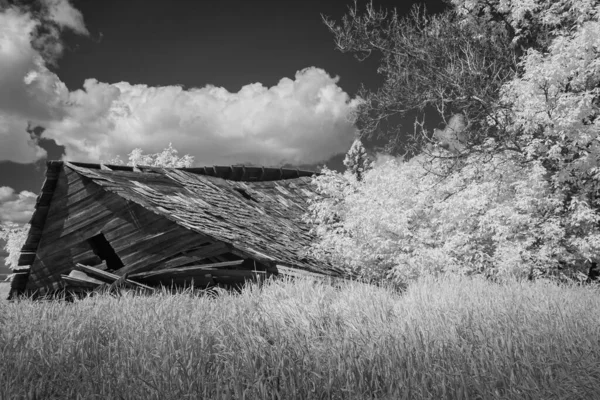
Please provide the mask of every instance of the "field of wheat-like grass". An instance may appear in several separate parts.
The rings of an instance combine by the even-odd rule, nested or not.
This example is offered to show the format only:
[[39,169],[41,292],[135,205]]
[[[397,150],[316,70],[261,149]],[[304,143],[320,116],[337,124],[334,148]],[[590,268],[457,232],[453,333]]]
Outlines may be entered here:
[[600,399],[600,290],[589,287],[570,287],[538,282],[496,284],[475,278],[423,278],[402,294],[353,282],[338,288],[304,280],[271,282],[260,288],[252,285],[241,294],[223,294],[217,297],[199,297],[189,293],[114,297],[104,295],[73,302],[0,302],[0,399],[67,399],[440,399]]

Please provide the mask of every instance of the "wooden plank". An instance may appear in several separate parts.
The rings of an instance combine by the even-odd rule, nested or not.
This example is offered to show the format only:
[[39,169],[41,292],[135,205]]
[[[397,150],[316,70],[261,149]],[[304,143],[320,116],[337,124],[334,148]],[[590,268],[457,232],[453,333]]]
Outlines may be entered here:
[[88,248],[87,250],[83,247],[75,247],[71,248],[71,259],[73,263],[81,263],[87,265],[96,265],[101,263],[102,261],[94,252],[90,247],[86,240],[80,244],[82,245],[86,244]]
[[125,266],[122,270],[128,273],[147,271],[153,269],[157,266],[163,264],[166,259],[170,258],[193,245],[198,243],[198,237],[193,233],[187,232],[189,235],[173,237],[166,241],[156,243],[154,248],[131,254],[126,258],[121,258]]
[[[121,209],[116,215],[116,217],[128,221],[139,228],[146,235],[154,233],[164,232],[177,227],[189,235],[190,231],[180,226],[162,215],[158,215],[134,203],[130,203],[126,207]],[[105,234],[109,240],[122,240],[120,232],[111,232],[107,229]],[[206,235],[197,234],[197,237],[201,237],[210,240]]]
[[149,284],[158,286],[159,285],[170,287],[174,286],[179,287],[187,287],[191,286],[204,288],[210,286],[214,286],[215,282],[212,277],[211,273],[203,273],[202,275],[198,275],[183,277],[173,277],[167,276],[159,277],[161,276],[147,278],[143,281]]
[[263,276],[267,274],[267,271],[244,270],[237,269],[233,270],[225,269],[220,269],[218,270],[211,270],[210,272],[213,278],[236,278],[251,279],[255,279],[259,276]]
[[288,267],[281,265],[276,265],[277,270],[279,274],[295,277],[309,277],[313,278],[324,279],[329,277],[328,275],[315,273],[295,268]]
[[[62,284],[61,274],[67,274],[73,268],[73,264],[69,262],[68,256],[65,256],[64,259],[52,264],[45,263],[38,259],[31,268],[31,275],[28,284],[28,289],[40,289],[45,287],[49,287],[57,283]],[[63,261],[68,260],[67,263]]]
[[231,284],[242,284],[249,280],[262,280],[267,276],[267,272],[263,271],[243,270],[213,270],[210,272],[213,278],[216,283]]
[[[93,267],[80,264],[76,264],[77,268],[91,275],[107,281],[110,283],[112,283],[124,277]],[[130,279],[125,278],[124,282],[137,287],[152,291],[154,291],[154,289],[148,286],[135,281]]]
[[90,194],[84,199],[76,204],[67,204],[64,199],[59,199],[59,204],[52,202],[51,218],[44,230],[45,235],[57,230],[61,230],[72,225],[81,220],[85,221],[89,217],[104,211],[110,211],[123,209],[124,201],[115,195],[109,194],[103,194],[99,196],[95,194]]
[[36,256],[36,253],[32,251],[24,251],[26,252],[21,252],[18,261],[18,266],[28,266],[33,264],[35,260]]
[[98,265],[102,263],[103,261],[102,259],[92,252],[91,251],[75,257],[72,257],[71,261],[75,264],[77,263],[81,263],[87,265]]
[[72,287],[83,288],[94,289],[101,285],[88,282],[62,274],[61,278],[66,282],[67,286]]
[[[111,242],[114,238],[112,229],[118,229],[114,227],[117,225],[122,232],[125,231],[133,235],[130,242],[139,242],[139,235],[135,235],[136,229],[129,221],[122,219],[122,215],[116,215],[111,212],[110,208],[116,208],[122,211],[125,201],[116,196],[111,194],[109,197],[105,197],[107,204],[100,204],[98,207],[88,204],[88,209],[92,209],[101,210],[100,218],[84,218],[85,216],[80,217],[78,221],[74,221],[72,217],[67,221],[63,222],[68,226],[61,231],[60,221],[58,221],[57,230],[53,232],[45,231],[43,240],[38,251],[38,255],[46,257],[51,255],[62,248],[73,246],[82,241],[101,232],[107,225],[113,228],[105,233],[105,237]],[[77,223],[76,225],[72,225],[73,221]]]
[[105,260],[102,260],[99,264],[93,265],[94,268],[99,269],[103,271],[108,271],[108,267]]
[[265,271],[241,270],[225,270],[215,269],[197,270],[197,269],[187,273],[175,274],[160,274],[149,276],[143,279],[137,277],[146,283],[155,285],[159,284],[167,286],[175,285],[176,286],[188,286],[193,282],[195,286],[205,286],[217,284],[227,284],[231,285],[242,284],[249,280],[264,280],[269,274]]
[[[129,223],[137,229],[125,233],[126,229],[119,230],[110,233],[111,238],[111,242],[116,251],[119,251],[123,246],[128,247],[134,244],[142,246],[145,240],[176,231],[189,233],[182,228],[166,219],[156,216],[152,219],[144,218],[145,219],[130,218],[119,216],[124,219],[132,222]],[[132,242],[131,238],[135,238]]]
[[176,226],[172,226],[156,232],[146,232],[143,228],[137,231],[133,237],[129,236],[117,238],[112,240],[111,244],[117,254],[119,254],[125,265],[125,259],[137,253],[149,251],[154,252],[167,246],[174,242],[176,243],[178,239],[184,238],[189,233]]
[[44,228],[42,241],[46,241],[47,236],[55,240],[60,237],[78,230],[87,225],[90,225],[105,217],[113,213],[107,208],[106,204],[102,204],[90,198],[90,201],[84,203],[82,208],[73,209],[69,209],[67,213],[62,215],[56,214],[52,214]]
[[228,245],[222,242],[216,242],[191,251],[186,251],[184,255],[174,258],[164,263],[165,268],[175,268],[189,263],[198,261],[209,258],[226,253],[230,251],[230,249]]
[[119,215],[114,215],[113,218],[102,227],[102,232],[106,239],[110,242],[114,239],[122,236],[138,229],[132,222],[123,218]]
[[242,258],[250,258],[255,259],[260,262],[266,265],[270,265],[273,263],[273,259],[269,257],[265,259],[259,255],[255,251],[251,251],[240,244],[234,243],[232,248],[231,253]]
[[75,286],[82,286],[91,288],[95,288],[105,283],[102,281],[94,278],[88,275],[81,271],[73,270],[67,275],[61,274],[62,279],[66,281],[66,282]]
[[43,240],[38,247],[37,254],[38,258],[54,258],[57,253],[61,251],[67,250],[74,246],[77,246],[89,239],[89,238],[98,234],[105,223],[109,221],[111,216],[107,215],[106,217],[87,226],[81,228],[81,229],[59,237],[54,237],[44,236]]
[[241,265],[245,260],[235,260],[226,262],[200,265],[185,267],[156,270],[134,274],[128,275],[132,278],[139,278],[139,279],[162,275],[173,275],[173,276],[190,274],[197,271],[201,272],[209,270],[215,270],[217,269]]
[[67,194],[61,197],[64,201],[64,206],[73,209],[79,207],[81,207],[81,203],[88,199],[92,199],[97,200],[107,194],[105,190],[101,187],[93,183],[89,183],[80,189],[82,190],[75,191],[71,191]]
[[75,208],[81,206],[81,202],[89,198],[93,198],[101,196],[105,192],[103,188],[91,182],[86,183],[80,180],[72,183],[65,182],[61,180],[53,196],[52,202],[53,210],[53,214],[58,214],[72,207]]

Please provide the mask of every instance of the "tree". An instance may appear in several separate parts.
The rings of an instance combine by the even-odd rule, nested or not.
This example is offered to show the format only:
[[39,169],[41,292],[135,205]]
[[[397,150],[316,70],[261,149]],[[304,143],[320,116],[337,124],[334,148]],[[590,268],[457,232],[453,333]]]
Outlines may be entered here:
[[[453,115],[462,114],[469,128],[465,133],[469,138],[469,145],[483,144],[490,136],[498,139],[506,137],[500,126],[488,123],[495,113],[501,87],[515,76],[518,68],[516,54],[511,42],[512,37],[504,26],[488,24],[486,19],[474,17],[464,24],[464,17],[453,9],[438,15],[428,15],[424,9],[414,8],[410,16],[402,17],[395,12],[374,9],[373,4],[369,4],[361,15],[356,2],[339,24],[325,17],[324,21],[334,35],[337,50],[354,53],[360,61],[376,53],[382,57],[378,71],[384,78],[383,86],[373,92],[363,87],[359,94],[364,100],[357,112],[357,123],[363,135],[370,137],[377,136],[386,140],[388,153],[397,154],[409,151],[417,155],[426,144],[432,142],[432,138],[423,121],[426,114],[429,120],[441,120],[447,123]],[[395,121],[408,115],[415,115],[422,123],[416,125],[413,140],[407,143],[401,126]],[[509,147],[509,141],[497,141]]]
[[[567,267],[571,272],[584,271],[600,259],[598,227],[600,220],[600,7],[596,1],[576,0],[518,2],[514,0],[453,0],[454,9],[433,18],[415,12],[408,20],[368,7],[365,15],[359,15],[355,6],[339,25],[326,21],[335,35],[338,48],[365,54],[375,51],[383,53],[380,71],[386,79],[380,90],[366,94],[367,101],[359,116],[367,134],[395,113],[433,109],[448,122],[445,128],[421,135],[421,145],[413,148],[413,159],[367,173],[362,185],[352,193],[336,206],[344,216],[335,231],[320,230],[325,233],[316,244],[354,268],[369,262],[387,275],[403,280],[424,270],[493,271],[549,271]],[[397,130],[386,133],[392,150],[397,147]],[[439,40],[447,50],[432,42],[437,32],[446,32]],[[504,74],[489,74],[498,66],[507,68]],[[328,212],[315,206],[312,211]],[[423,124],[416,125],[424,134]]]
[[527,53],[529,49],[544,52],[560,31],[567,32],[589,20],[597,13],[598,4],[596,0],[560,0],[556,1],[538,0],[523,1],[519,0],[450,0],[454,7],[454,11],[458,14],[464,25],[468,24],[475,19],[482,20],[491,25],[500,26],[506,30],[511,40],[512,47],[516,49],[519,57]]
[[573,203],[573,211],[565,214],[561,207],[565,197],[554,190],[545,178],[546,170],[540,163],[522,163],[519,155],[502,153],[491,157],[482,154],[469,156],[461,170],[442,177],[429,172],[418,156],[406,161],[394,158],[379,163],[365,174],[363,181],[352,183],[341,174],[329,171],[325,175],[313,178],[323,199],[313,199],[307,220],[312,223],[318,239],[312,247],[312,254],[325,261],[340,264],[353,274],[375,280],[388,279],[399,285],[405,285],[421,275],[444,273],[474,274],[479,273],[498,278],[512,277],[525,278],[537,269],[547,273],[556,273],[566,264],[578,266],[569,273],[583,277],[589,266],[585,261],[600,256],[600,233],[597,214],[592,212],[585,203]]
[[[127,165],[132,166],[138,165],[160,167],[181,168],[186,167],[188,168],[193,166],[194,157],[189,155],[185,155],[181,157],[177,157],[178,150],[174,149],[171,143],[168,144],[170,145],[161,152],[152,154],[143,154],[143,150],[140,148],[136,148],[129,153],[129,160]],[[107,164],[120,165],[125,163],[117,156],[117,157],[107,162]]]
[[4,248],[9,254],[5,261],[5,265],[9,266],[12,270],[18,267],[18,260],[20,256],[21,250],[28,236],[30,225],[28,224],[21,226],[14,223],[8,223],[0,225],[0,239],[6,241]]
[[[432,148],[427,144],[438,142],[426,128],[425,113],[432,120],[440,119],[448,126],[453,115],[462,115],[465,123],[464,142],[460,152],[450,156],[465,155],[471,152],[523,151],[529,140],[520,129],[514,129],[512,115],[514,97],[504,95],[507,87],[518,83],[532,66],[532,62],[571,38],[578,32],[590,31],[598,19],[598,5],[596,0],[563,0],[551,2],[543,0],[522,1],[516,0],[451,0],[451,8],[438,15],[428,15],[424,9],[415,8],[408,17],[401,17],[395,12],[375,9],[370,3],[362,14],[355,3],[340,23],[324,18],[326,24],[334,35],[336,46],[340,51],[353,53],[361,60],[376,52],[382,57],[378,71],[385,78],[382,87],[374,91],[363,88],[360,94],[365,100],[358,110],[358,123],[363,135],[384,137],[387,142],[387,150],[391,153],[402,153],[409,149],[413,155]],[[417,114],[420,122],[416,124],[413,140],[405,142],[400,126],[393,124],[397,117]],[[582,38],[574,42],[570,55],[578,59],[575,47],[585,45]],[[537,70],[538,78],[545,77],[550,69]],[[592,35],[585,34],[588,39],[588,48],[593,48]],[[569,51],[563,47],[560,51],[565,56]],[[565,65],[544,66],[561,69]],[[429,154],[439,158],[441,154]]]
[[556,30],[554,39],[545,53],[531,49],[521,60],[523,73],[503,87],[501,101],[511,105],[509,112],[504,112],[498,119],[503,118],[515,136],[519,136],[519,146],[528,159],[542,161],[557,191],[568,192],[570,200],[585,201],[597,211],[600,207],[597,196],[600,185],[600,118],[600,34],[600,5],[593,20],[584,22],[568,31],[561,27]]
[[360,139],[356,139],[347,153],[343,162],[349,172],[353,174],[358,181],[361,181],[363,177],[365,172],[371,168],[371,162],[363,145]]

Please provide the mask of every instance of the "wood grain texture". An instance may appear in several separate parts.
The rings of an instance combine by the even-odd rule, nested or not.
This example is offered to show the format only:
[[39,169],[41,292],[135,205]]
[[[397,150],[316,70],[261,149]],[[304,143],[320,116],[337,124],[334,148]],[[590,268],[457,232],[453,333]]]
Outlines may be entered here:
[[164,275],[165,276],[171,275],[174,276],[183,276],[192,274],[196,272],[205,273],[210,270],[224,269],[229,267],[240,266],[245,260],[237,260],[226,262],[205,264],[186,267],[162,269],[148,272],[133,274],[130,275],[131,278],[137,278],[142,279]]
[[128,279],[124,276],[117,275],[94,267],[88,266],[81,264],[77,264],[76,267],[79,270],[99,279],[109,283],[113,283],[118,280],[123,278],[124,282],[132,286],[140,288],[151,291],[155,291],[152,287],[147,286],[134,280]]

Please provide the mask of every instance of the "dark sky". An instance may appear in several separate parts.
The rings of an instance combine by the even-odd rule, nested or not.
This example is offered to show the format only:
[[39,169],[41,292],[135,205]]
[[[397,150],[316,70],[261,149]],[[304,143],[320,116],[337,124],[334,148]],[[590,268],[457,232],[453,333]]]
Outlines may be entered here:
[[[373,88],[379,84],[375,60],[359,63],[352,55],[340,53],[334,49],[333,37],[321,20],[321,13],[338,20],[345,14],[351,1],[288,0],[282,1],[172,0],[168,2],[149,0],[73,0],[72,4],[82,12],[90,36],[64,35],[66,51],[53,70],[70,90],[80,89],[86,78],[94,78],[101,82],[113,83],[122,81],[157,86],[178,84],[187,87],[202,87],[208,84],[223,87],[233,92],[250,83],[259,82],[268,87],[274,85],[283,77],[293,77],[296,71],[313,65],[341,78],[338,85],[352,97],[361,83]],[[37,193],[43,180],[45,159],[35,164],[18,164],[10,162],[0,162],[0,186],[9,186],[18,191],[29,190]],[[415,1],[397,1],[375,0],[373,4],[389,9],[396,7],[400,13],[406,13]],[[51,141],[41,141],[51,160],[60,158],[63,150]],[[442,1],[426,1],[426,5],[429,11],[441,10]]]

